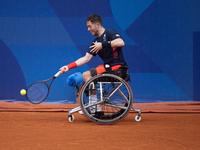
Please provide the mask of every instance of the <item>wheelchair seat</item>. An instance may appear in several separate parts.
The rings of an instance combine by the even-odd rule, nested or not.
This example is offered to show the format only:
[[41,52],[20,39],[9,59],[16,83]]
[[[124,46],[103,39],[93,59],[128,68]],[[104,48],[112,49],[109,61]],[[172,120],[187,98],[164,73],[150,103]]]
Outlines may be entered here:
[[109,68],[105,70],[107,71],[100,74],[103,74],[108,73],[109,74],[113,74],[118,76],[125,80],[127,82],[132,80],[130,80],[130,76],[131,75],[127,74],[127,71],[129,67],[127,66],[122,66],[116,71],[114,71]]

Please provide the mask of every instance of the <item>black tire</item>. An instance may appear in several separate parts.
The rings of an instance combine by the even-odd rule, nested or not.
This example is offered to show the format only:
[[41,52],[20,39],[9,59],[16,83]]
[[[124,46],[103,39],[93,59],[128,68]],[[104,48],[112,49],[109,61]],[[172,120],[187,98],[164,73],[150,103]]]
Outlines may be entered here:
[[[126,117],[130,110],[133,102],[133,97],[131,89],[128,83],[121,78],[115,75],[109,74],[102,74],[96,76],[91,79],[86,83],[85,83],[81,89],[79,99],[81,108],[85,116],[92,121],[98,124],[114,124],[122,120]],[[89,104],[89,100],[88,91],[95,91],[98,99],[98,102],[93,104]],[[92,114],[89,110],[90,110],[89,107],[95,107],[96,112]],[[95,88],[93,89],[89,88],[91,83],[95,83]],[[98,113],[97,111],[97,107],[101,106],[101,110],[98,110]],[[102,84],[102,91],[100,88],[100,84]],[[102,101],[101,98],[101,94],[102,96]]]

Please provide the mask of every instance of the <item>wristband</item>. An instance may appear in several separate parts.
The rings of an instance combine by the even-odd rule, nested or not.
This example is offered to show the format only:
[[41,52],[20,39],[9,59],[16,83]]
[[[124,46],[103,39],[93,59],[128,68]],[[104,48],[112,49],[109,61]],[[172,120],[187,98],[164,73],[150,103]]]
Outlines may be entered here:
[[111,48],[111,42],[109,41],[104,41],[106,42],[102,42],[102,47],[105,48]]
[[67,65],[67,66],[69,70],[77,67],[77,66],[76,62],[74,62],[72,63]]

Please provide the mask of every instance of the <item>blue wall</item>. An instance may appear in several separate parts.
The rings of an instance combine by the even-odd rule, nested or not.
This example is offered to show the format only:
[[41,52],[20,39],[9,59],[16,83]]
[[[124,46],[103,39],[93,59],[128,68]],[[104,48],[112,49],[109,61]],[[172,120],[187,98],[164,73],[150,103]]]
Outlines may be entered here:
[[[130,84],[132,88],[134,96],[134,102],[155,102],[184,101],[200,101],[200,85],[199,78],[200,74],[199,70],[200,66],[199,58],[200,42],[200,1],[198,0],[130,0],[85,0],[83,4],[83,0],[32,0],[8,0],[0,0],[0,96],[0,100],[7,101],[28,101],[18,92],[23,88],[27,88],[32,82],[49,78],[55,74],[61,66],[65,65],[74,61],[85,54],[94,37],[87,30],[85,18],[91,14],[96,13],[102,17],[104,27],[117,30],[121,34],[125,41],[124,53],[126,61],[130,67],[129,72],[132,81]],[[45,102],[68,103],[75,103],[75,89],[67,85],[66,78],[70,75],[76,72],[82,72],[103,63],[97,56],[88,64],[78,68],[71,70],[66,74],[58,77],[52,85],[50,95]]]

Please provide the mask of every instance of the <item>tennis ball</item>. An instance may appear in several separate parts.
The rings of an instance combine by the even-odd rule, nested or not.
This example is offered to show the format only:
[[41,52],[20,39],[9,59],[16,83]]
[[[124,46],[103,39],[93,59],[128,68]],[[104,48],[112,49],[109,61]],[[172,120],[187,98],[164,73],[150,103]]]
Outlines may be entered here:
[[26,95],[26,90],[24,89],[23,88],[20,92],[21,95]]

